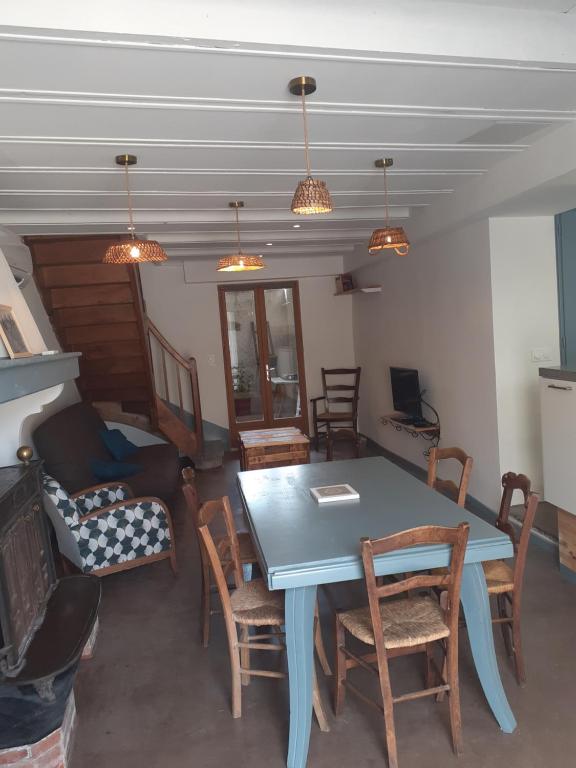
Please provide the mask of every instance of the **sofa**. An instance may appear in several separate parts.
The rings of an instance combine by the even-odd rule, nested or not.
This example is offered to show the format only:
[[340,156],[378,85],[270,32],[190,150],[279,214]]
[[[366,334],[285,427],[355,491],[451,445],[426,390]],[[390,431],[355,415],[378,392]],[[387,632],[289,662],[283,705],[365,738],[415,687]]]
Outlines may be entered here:
[[[91,403],[81,402],[70,406],[53,415],[35,429],[33,439],[37,453],[44,462],[44,471],[59,482],[69,494],[75,494],[79,491],[100,484],[91,469],[91,461],[112,461],[99,432],[106,429],[106,424]],[[177,448],[173,444],[165,443],[140,447],[130,458],[130,463],[141,465],[142,471],[125,478],[116,478],[120,482],[127,482],[135,497],[153,496],[160,498],[170,506],[174,503],[179,487],[180,462]]]

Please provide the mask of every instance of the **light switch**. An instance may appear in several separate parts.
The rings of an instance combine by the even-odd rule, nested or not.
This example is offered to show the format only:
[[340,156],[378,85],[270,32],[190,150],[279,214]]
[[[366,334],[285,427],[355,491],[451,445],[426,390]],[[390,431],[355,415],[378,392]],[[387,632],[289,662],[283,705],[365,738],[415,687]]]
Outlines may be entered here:
[[552,357],[550,348],[533,348],[531,354],[532,362],[546,362],[551,361]]
[[208,365],[211,366],[215,366],[216,364],[216,358],[215,354],[209,354],[208,357]]

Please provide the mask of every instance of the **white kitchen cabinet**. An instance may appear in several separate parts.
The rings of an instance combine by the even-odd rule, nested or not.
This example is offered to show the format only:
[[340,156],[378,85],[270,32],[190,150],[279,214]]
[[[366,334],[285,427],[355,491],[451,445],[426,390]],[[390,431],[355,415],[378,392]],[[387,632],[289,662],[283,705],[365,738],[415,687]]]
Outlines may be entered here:
[[554,505],[576,515],[576,372],[573,381],[540,377],[541,411],[543,451],[544,486],[544,499]]

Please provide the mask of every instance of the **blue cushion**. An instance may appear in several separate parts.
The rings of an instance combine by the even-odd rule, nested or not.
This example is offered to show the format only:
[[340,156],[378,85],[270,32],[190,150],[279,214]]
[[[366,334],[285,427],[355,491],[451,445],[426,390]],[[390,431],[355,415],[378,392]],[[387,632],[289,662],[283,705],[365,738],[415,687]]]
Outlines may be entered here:
[[91,470],[98,481],[119,480],[136,474],[144,470],[141,465],[114,461],[91,460]]
[[100,435],[107,449],[115,460],[121,462],[125,460],[138,451],[138,447],[128,440],[122,432],[118,429],[105,429],[100,431]]

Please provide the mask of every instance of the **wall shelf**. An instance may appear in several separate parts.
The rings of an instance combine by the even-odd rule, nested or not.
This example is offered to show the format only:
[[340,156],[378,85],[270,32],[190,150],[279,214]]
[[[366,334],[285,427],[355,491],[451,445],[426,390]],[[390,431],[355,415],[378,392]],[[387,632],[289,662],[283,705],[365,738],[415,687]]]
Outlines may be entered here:
[[[401,419],[406,415],[398,412],[394,412],[380,417],[380,422],[384,425],[390,425],[398,432],[403,431],[415,438],[420,437],[432,444],[429,447],[437,447],[440,440],[441,428],[439,423],[435,425],[420,427],[404,423]],[[427,448],[424,452],[424,456],[428,456],[430,448]]]
[[78,360],[82,353],[74,352],[72,353],[60,353],[52,355],[34,355],[27,357],[12,359],[0,359],[0,403],[8,402],[33,393],[41,391],[73,379],[77,378],[79,374],[79,365]]
[[349,290],[333,294],[336,296],[341,296],[354,294],[361,293],[381,293],[382,289],[382,285],[373,285],[367,286],[354,288]]

